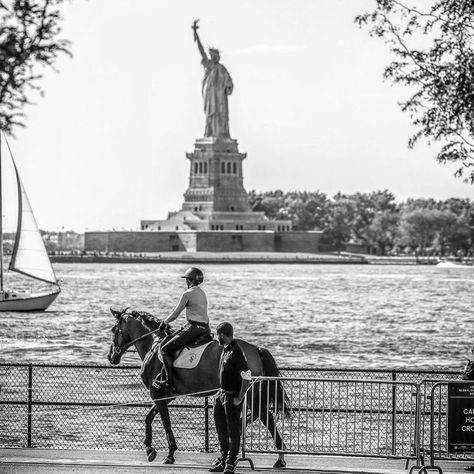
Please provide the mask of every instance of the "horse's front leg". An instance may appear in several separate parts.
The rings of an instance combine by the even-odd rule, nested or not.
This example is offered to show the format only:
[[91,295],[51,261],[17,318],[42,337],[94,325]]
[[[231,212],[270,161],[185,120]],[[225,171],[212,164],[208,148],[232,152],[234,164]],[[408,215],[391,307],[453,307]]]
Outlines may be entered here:
[[154,402],[154,404],[148,413],[145,419],[145,438],[144,443],[146,447],[146,452],[148,459],[151,463],[156,457],[157,453],[154,447],[151,446],[152,440],[152,423],[155,417],[159,410],[158,404]]
[[159,402],[158,406],[162,422],[166,434],[168,445],[168,455],[163,461],[164,464],[174,464],[175,461],[174,454],[177,449],[177,447],[174,435],[171,426],[168,404],[167,402]]

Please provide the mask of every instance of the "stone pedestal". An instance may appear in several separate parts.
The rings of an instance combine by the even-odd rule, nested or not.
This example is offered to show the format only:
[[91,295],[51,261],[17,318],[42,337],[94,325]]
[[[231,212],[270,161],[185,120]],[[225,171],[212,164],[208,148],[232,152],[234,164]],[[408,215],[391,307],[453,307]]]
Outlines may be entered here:
[[[194,152],[185,154],[190,163],[189,184],[184,196],[184,200],[181,210],[169,213],[167,219],[161,220],[141,220],[141,230],[174,231],[258,231],[287,232],[291,230],[291,220],[270,220],[261,212],[253,212],[250,207],[249,199],[243,184],[243,169],[242,162],[246,157],[246,153],[239,153],[237,140],[217,138],[202,138],[196,140]],[[233,238],[237,242],[238,236]]]
[[183,211],[190,211],[205,219],[215,212],[224,213],[242,213],[251,212],[247,194],[243,185],[243,172],[242,161],[246,158],[246,154],[238,152],[238,144],[236,140],[230,139],[203,138],[196,140],[194,152],[185,154],[190,162],[189,185],[184,195]]

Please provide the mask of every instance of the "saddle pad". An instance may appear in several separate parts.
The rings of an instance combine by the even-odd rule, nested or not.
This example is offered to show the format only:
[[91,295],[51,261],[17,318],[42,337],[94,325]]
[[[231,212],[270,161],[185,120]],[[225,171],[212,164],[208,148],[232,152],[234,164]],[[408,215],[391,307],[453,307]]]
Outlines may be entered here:
[[184,347],[177,359],[173,362],[173,366],[178,368],[182,368],[191,369],[197,366],[206,347],[214,341],[210,341],[202,345],[194,348]]

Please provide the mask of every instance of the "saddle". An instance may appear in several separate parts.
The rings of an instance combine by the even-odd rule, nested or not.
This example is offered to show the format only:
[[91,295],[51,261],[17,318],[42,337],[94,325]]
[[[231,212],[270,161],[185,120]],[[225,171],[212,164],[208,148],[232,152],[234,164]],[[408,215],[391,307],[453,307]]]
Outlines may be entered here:
[[185,347],[192,349],[192,348],[196,348],[202,345],[212,341],[214,340],[214,335],[213,333],[209,331],[209,332],[200,336],[194,341]]
[[[173,353],[173,367],[191,369],[195,367],[199,364],[202,354],[208,345],[215,340],[213,333],[209,332],[197,338],[196,340]],[[160,361],[163,362],[161,352],[159,349],[161,340],[155,339],[150,350],[142,362],[142,374],[145,367],[155,355]]]

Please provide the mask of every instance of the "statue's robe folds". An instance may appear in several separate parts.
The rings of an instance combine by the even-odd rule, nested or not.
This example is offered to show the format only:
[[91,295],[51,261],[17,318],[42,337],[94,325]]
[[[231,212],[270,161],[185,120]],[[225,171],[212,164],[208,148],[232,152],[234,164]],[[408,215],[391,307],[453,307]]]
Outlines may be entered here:
[[233,83],[229,73],[223,65],[206,59],[202,61],[205,71],[202,86],[202,91],[204,102],[204,109],[206,117],[205,137],[226,138],[230,138],[229,122],[228,95],[232,94],[233,87]]

